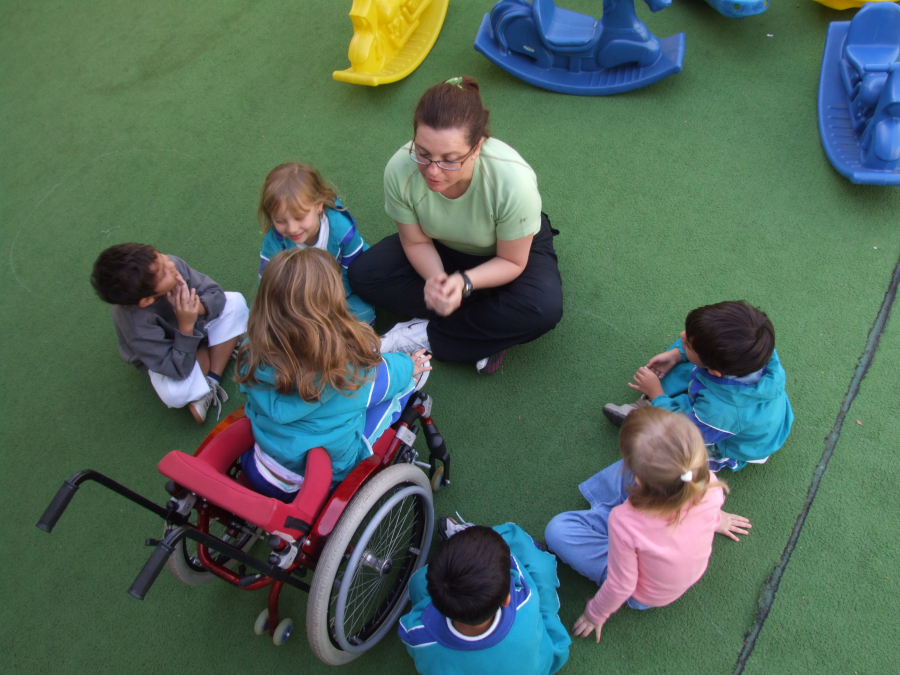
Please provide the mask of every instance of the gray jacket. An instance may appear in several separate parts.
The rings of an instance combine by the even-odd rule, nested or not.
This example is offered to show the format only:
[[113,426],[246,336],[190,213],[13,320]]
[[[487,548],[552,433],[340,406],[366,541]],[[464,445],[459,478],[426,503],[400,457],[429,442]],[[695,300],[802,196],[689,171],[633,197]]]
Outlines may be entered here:
[[206,324],[220,315],[225,305],[225,297],[223,289],[207,276],[192,269],[180,258],[169,256],[189,288],[195,289],[207,313],[197,318],[192,335],[185,335],[178,330],[178,323],[172,306],[165,297],[160,297],[149,307],[110,305],[121,357],[145,373],[149,370],[177,380],[182,380],[189,376],[195,364],[197,348],[207,336]]

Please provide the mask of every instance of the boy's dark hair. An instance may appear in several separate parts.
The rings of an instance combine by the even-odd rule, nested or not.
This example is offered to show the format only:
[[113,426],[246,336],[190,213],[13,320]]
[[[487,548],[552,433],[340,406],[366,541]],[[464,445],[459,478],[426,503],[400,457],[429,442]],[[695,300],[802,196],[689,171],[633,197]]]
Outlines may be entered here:
[[510,592],[511,567],[509,546],[498,532],[483,526],[472,526],[451,537],[429,564],[426,574],[428,592],[435,608],[444,616],[464,624],[476,626],[485,622],[494,616]]
[[765,313],[743,301],[726,301],[693,309],[685,319],[685,333],[692,349],[707,368],[719,371],[724,375],[742,377],[760,370],[770,361],[774,348],[775,337],[773,325]]
[[94,265],[91,277],[91,283],[100,298],[109,304],[122,305],[137,305],[142,298],[154,296],[156,289],[156,272],[150,268],[156,262],[158,253],[152,246],[136,243],[123,243],[108,248],[101,253]]

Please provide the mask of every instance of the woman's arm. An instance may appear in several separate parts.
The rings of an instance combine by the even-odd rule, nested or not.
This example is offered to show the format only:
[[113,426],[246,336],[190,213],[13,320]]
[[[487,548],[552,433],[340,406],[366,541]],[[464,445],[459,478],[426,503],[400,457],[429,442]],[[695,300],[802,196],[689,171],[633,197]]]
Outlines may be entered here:
[[433,277],[444,273],[443,264],[431,238],[426,235],[419,224],[404,224],[396,221],[402,247],[410,263],[422,278],[427,281]]
[[[465,272],[471,282],[474,289],[492,288],[507,284],[516,279],[524,270],[527,264],[534,234],[510,241],[497,240],[497,253],[495,257]],[[444,316],[449,315],[461,305],[464,282],[460,274],[452,274],[443,281],[440,288],[440,297],[432,302],[436,312]],[[426,304],[428,299],[426,287]]]

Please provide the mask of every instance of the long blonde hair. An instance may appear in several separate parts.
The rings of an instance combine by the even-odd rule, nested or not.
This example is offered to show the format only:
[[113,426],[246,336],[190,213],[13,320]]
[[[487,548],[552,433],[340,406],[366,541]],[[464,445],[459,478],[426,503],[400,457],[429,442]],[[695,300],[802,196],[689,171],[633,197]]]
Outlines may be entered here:
[[[711,480],[703,438],[696,426],[685,417],[659,408],[648,406],[632,411],[623,422],[619,438],[619,445],[625,466],[633,472],[638,481],[629,488],[631,504],[638,510],[651,511],[663,516],[669,516],[676,525],[689,507],[699,503],[705,495]],[[719,481],[722,488],[727,491],[727,486]]]
[[356,391],[366,381],[368,371],[381,362],[380,341],[372,328],[350,316],[337,262],[325,252],[314,248],[296,248],[276,254],[264,270],[257,295],[250,312],[248,324],[248,339],[240,348],[236,362],[236,382],[259,387],[257,372],[260,367],[274,370],[276,391],[283,394],[296,390],[305,402],[317,402],[327,386],[343,392]]
[[278,211],[285,207],[296,218],[302,218],[319,203],[328,208],[335,209],[338,196],[335,190],[327,184],[319,172],[310,165],[293,162],[278,165],[270,171],[261,189],[257,217],[263,233],[267,233],[273,226],[273,219]]

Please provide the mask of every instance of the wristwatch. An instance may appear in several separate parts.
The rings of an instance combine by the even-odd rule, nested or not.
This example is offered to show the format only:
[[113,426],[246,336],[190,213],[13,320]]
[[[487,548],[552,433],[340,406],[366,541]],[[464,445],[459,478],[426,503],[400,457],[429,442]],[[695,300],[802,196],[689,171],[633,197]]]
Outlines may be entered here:
[[464,283],[464,287],[462,293],[462,298],[466,298],[470,296],[474,289],[473,285],[466,273],[462,271],[458,271],[458,274],[461,276]]

